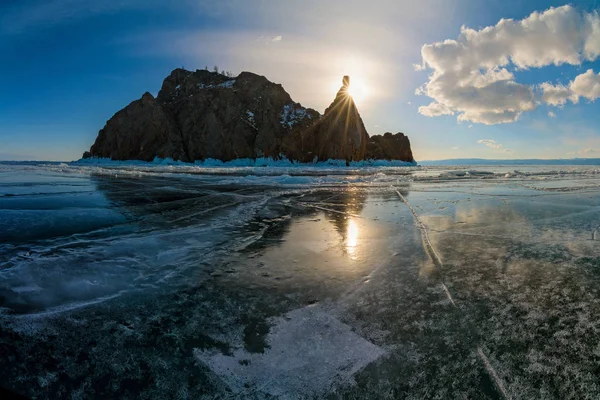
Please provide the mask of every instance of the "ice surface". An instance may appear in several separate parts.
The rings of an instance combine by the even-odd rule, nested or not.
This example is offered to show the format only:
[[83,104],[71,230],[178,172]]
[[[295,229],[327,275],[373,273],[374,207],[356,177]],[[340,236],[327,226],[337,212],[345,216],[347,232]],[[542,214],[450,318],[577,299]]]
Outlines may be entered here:
[[188,164],[159,159],[152,163],[87,160],[71,163],[0,163],[0,351],[10,362],[0,364],[0,384],[30,397],[177,398],[596,398],[600,395],[597,379],[598,337],[600,330],[600,205],[600,169],[596,166],[476,166],[425,167],[362,163],[345,167],[335,162],[304,164],[262,159]]
[[352,331],[348,325],[342,323],[333,316],[316,307],[309,306],[292,311],[271,321],[273,325],[267,338],[268,349],[263,353],[249,353],[243,350],[237,350],[231,355],[224,355],[218,351],[196,350],[195,354],[198,359],[207,365],[228,384],[233,393],[245,397],[251,393],[286,398],[309,397],[326,394],[334,385],[347,384],[353,382],[353,375],[368,364],[385,354],[383,350],[365,340]]

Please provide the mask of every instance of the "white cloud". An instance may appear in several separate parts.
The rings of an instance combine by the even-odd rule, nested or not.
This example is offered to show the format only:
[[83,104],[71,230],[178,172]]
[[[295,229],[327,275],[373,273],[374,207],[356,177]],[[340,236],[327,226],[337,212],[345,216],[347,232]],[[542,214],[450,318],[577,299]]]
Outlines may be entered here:
[[[518,83],[507,67],[523,69],[565,64],[579,65],[583,61],[596,59],[600,54],[600,16],[596,13],[580,12],[569,5],[533,13],[523,20],[502,19],[495,25],[478,30],[462,27],[458,39],[424,45],[421,50],[422,64],[433,70],[428,82],[417,90],[416,94],[425,94],[434,100],[430,106],[418,108],[421,115],[432,116],[458,114],[457,120],[491,125],[516,121],[522,113],[535,109],[539,99],[532,86]],[[540,87],[544,91],[543,101],[555,105],[563,105],[575,89],[545,84]],[[586,93],[587,98],[600,97],[600,83],[598,89],[589,88]]]
[[561,84],[553,85],[547,82],[539,85],[543,92],[542,100],[552,106],[563,106],[569,100],[575,104],[579,102],[580,97],[593,101],[600,97],[600,73],[596,75],[592,69],[588,69],[586,72],[579,75],[566,86]]
[[262,35],[257,38],[258,40],[258,41],[266,43],[275,42],[280,42],[284,39],[283,38],[281,35],[271,36],[266,36]]
[[454,150],[459,150],[459,147],[457,146],[455,146],[450,149]]
[[471,124],[469,125],[468,126],[469,129],[473,127],[473,124]]
[[494,140],[488,139],[480,139],[482,140],[478,140],[477,143],[482,144],[486,146],[491,148],[500,149],[502,146],[503,145],[499,143]]
[[555,118],[556,116],[556,114],[554,112],[550,111],[549,110],[548,115],[550,118]]
[[555,106],[562,106],[566,103],[569,98],[574,102],[578,102],[578,97],[572,97],[572,93],[570,89],[563,85],[553,85],[547,82],[545,82],[539,86],[543,93],[542,96],[542,101],[550,105]]
[[431,117],[434,116],[449,115],[453,115],[454,113],[450,108],[440,103],[433,102],[426,106],[420,106],[417,111],[423,115]]
[[491,125],[503,123],[515,122],[519,117],[521,113],[520,111],[512,110],[498,112],[492,111],[476,112],[478,111],[464,111],[463,114],[459,115],[457,119],[460,122],[465,122],[470,121],[475,123],[479,123],[487,125]]
[[574,95],[582,97],[592,101],[600,97],[600,73],[595,75],[593,69],[589,69],[584,73],[579,75],[570,83],[570,88]]
[[568,156],[595,156],[598,151],[592,148],[587,148],[579,151],[572,151],[567,153]]
[[588,39],[584,45],[584,53],[586,57],[591,60],[597,58],[600,54],[600,21],[597,11],[593,14],[586,15],[586,25],[590,31]]

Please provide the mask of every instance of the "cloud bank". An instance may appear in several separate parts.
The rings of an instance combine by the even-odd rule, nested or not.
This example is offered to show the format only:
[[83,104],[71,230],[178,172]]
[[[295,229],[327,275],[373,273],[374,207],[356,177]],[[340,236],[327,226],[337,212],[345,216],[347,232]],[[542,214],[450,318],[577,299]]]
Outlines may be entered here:
[[578,76],[567,86],[544,83],[536,87],[516,82],[513,70],[545,67],[551,65],[579,65],[585,61],[592,61],[600,56],[600,17],[597,12],[590,13],[582,12],[568,5],[533,13],[523,20],[502,19],[495,25],[479,30],[462,27],[458,39],[423,45],[421,50],[422,64],[417,68],[433,70],[428,81],[415,92],[434,99],[430,105],[419,107],[419,112],[425,116],[456,115],[459,122],[466,121],[490,125],[516,121],[523,112],[534,110],[541,100],[550,105],[563,105],[569,100],[576,103],[581,96],[592,101],[600,96],[600,77],[591,70]]

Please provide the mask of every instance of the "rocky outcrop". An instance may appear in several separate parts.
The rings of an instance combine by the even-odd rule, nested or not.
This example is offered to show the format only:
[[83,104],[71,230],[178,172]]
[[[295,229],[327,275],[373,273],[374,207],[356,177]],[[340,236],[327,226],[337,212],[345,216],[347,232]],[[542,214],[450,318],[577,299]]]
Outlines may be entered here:
[[382,159],[393,160],[414,161],[408,137],[401,133],[393,134],[388,132],[383,135],[374,135],[368,139],[365,157],[367,159]]
[[315,157],[319,160],[338,159],[349,161],[357,161],[365,159],[365,151],[369,137],[353,99],[348,93],[348,89],[351,77],[345,76],[342,81],[342,86],[331,104],[326,110],[323,116],[307,129],[301,132],[298,138],[294,138],[294,143],[298,144],[300,147],[290,154],[293,159],[306,162],[312,161]]
[[234,78],[204,70],[189,71],[177,68],[164,81],[156,99],[149,92],[115,114],[100,131],[94,144],[84,157],[105,157],[117,160],[151,160],[156,157],[187,161],[192,161],[213,158],[226,161],[238,158],[270,157],[277,159],[284,156],[292,160],[307,162],[316,160],[339,159],[354,161],[370,158],[381,158],[413,161],[408,139],[403,135],[369,137],[353,99],[348,95],[349,77],[344,77],[342,85],[335,99],[322,116],[316,111],[294,102],[281,85],[269,81],[264,77],[246,71]]
[[157,156],[162,158],[171,157],[175,159],[185,159],[186,155],[183,149],[181,134],[168,108],[163,107],[150,93],[146,92],[140,100],[136,100],[118,112],[109,120],[104,128],[100,130],[97,138],[89,153],[93,156],[107,157],[116,160],[140,160],[151,161]]

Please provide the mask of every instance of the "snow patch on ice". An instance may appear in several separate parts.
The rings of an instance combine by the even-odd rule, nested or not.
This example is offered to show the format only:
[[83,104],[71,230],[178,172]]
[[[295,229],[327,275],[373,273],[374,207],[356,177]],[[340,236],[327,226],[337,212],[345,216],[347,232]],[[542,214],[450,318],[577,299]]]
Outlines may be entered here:
[[441,176],[439,177],[477,177],[492,176],[496,175],[494,173],[489,171],[467,170],[466,171],[462,170],[457,170],[455,171],[449,171],[439,175]]
[[195,349],[194,355],[224,381],[234,393],[242,397],[253,394],[288,398],[292,392],[298,397],[309,398],[324,394],[337,385],[351,385],[355,383],[353,375],[385,354],[384,350],[356,334],[351,327],[339,321],[336,317],[316,307],[306,307],[289,312],[281,317],[272,320],[273,325],[267,337],[269,348],[263,353],[249,353],[241,349],[235,350],[231,356],[214,351]]
[[24,293],[37,292],[43,290],[41,287],[36,284],[32,284],[28,285],[18,286],[12,288],[11,290],[16,293]]

